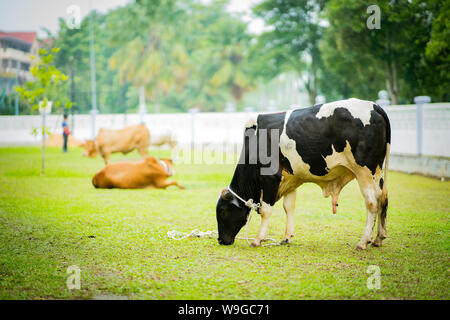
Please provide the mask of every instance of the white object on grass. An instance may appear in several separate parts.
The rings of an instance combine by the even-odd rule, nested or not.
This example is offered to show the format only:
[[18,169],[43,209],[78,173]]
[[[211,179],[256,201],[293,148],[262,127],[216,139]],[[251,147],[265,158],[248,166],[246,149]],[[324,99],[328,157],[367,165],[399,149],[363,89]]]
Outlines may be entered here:
[[[203,232],[198,230],[199,229],[195,229],[190,232],[191,233],[180,232],[175,230],[171,230],[167,232],[167,236],[172,239],[175,240],[182,240],[188,238],[192,238],[196,237],[203,238],[212,238],[218,235],[217,231],[207,231]],[[250,213],[245,226],[245,237],[236,237],[236,239],[239,239],[246,240],[249,245],[251,245],[250,244],[249,240],[253,240],[253,238],[248,238],[247,235],[247,230],[249,223],[251,219],[251,211]],[[280,243],[275,240],[271,238],[267,238],[262,240],[263,241],[269,241],[273,242],[266,245],[261,246],[280,245]]]

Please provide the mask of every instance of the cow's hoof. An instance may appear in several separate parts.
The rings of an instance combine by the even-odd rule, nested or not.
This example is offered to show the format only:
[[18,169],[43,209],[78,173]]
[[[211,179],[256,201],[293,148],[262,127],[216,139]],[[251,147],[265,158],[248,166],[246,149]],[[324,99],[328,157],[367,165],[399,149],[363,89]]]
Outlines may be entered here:
[[258,247],[262,245],[260,244],[262,243],[253,241],[250,245],[250,247]]
[[372,241],[372,246],[377,247],[381,247],[382,245],[382,240],[380,240],[376,239],[373,243]]
[[367,249],[367,245],[363,244],[359,244],[356,246],[356,250],[365,250]]

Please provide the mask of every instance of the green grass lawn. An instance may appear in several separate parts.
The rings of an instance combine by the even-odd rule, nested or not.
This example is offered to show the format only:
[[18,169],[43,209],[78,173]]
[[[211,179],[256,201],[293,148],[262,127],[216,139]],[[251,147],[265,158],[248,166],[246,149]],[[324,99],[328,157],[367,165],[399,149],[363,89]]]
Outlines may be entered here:
[[[216,239],[196,238],[173,240],[167,237],[167,231],[216,230],[215,205],[220,190],[229,184],[234,165],[198,165],[176,164],[175,180],[186,186],[186,191],[173,187],[166,190],[96,190],[91,183],[92,176],[104,166],[101,158],[91,159],[81,157],[81,149],[71,149],[68,154],[61,153],[59,148],[47,150],[46,176],[40,174],[40,149],[36,147],[0,149],[0,299],[89,299],[99,295],[119,295],[134,299],[449,299],[450,199],[450,183],[418,176],[389,172],[389,207],[387,219],[388,237],[381,248],[370,247],[365,251],[354,250],[363,232],[366,215],[363,201],[355,180],[342,191],[337,215],[332,215],[331,200],[323,198],[319,187],[312,184],[304,185],[298,189],[294,243],[287,246],[250,248],[245,240],[237,240],[233,246],[219,246]],[[285,215],[280,201],[272,214],[268,237],[281,239],[285,226]],[[372,290],[367,289],[367,267],[375,264],[381,269],[381,289]],[[81,268],[81,289],[67,290],[67,268],[73,264]],[[254,216],[248,229],[250,237],[256,235],[260,218]],[[169,156],[169,151],[151,151],[154,156]],[[135,151],[126,159],[139,159]],[[123,155],[113,155],[112,161],[123,159]]]

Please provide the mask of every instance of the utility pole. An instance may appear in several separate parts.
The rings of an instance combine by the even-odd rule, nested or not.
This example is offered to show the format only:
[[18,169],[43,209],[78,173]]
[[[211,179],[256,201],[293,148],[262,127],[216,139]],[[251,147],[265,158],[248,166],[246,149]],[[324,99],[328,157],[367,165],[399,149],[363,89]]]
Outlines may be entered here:
[[95,118],[98,112],[96,101],[96,80],[95,63],[94,40],[93,20],[92,5],[92,0],[90,0],[89,4],[90,8],[90,64],[91,74],[92,108],[90,112],[91,114],[92,127],[91,128],[91,136],[94,141],[96,135],[96,131]]
[[140,88],[139,101],[140,101],[139,106],[139,111],[140,121],[143,125],[145,122],[145,116],[147,111],[145,101],[145,86],[141,86]]
[[75,104],[71,106],[71,112],[72,117],[71,122],[71,130],[72,136],[74,133],[74,111],[75,107],[74,105],[76,104],[75,101],[75,84],[74,77],[75,71],[73,70],[71,70],[71,101]]
[[123,109],[124,117],[124,126],[126,126],[127,122],[127,107],[126,102],[127,84],[126,71],[123,71],[123,79],[122,96]]
[[[19,98],[17,90],[15,90],[15,115],[18,116],[19,114]],[[16,89],[18,85],[18,72],[16,72],[15,85]]]

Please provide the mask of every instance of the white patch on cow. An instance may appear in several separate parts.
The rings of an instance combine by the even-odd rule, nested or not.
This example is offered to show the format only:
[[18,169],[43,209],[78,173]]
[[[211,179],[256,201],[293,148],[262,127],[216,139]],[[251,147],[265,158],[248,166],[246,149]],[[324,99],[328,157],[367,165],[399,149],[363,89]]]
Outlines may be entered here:
[[296,149],[296,141],[288,137],[286,131],[287,124],[289,120],[291,114],[293,110],[290,110],[286,112],[284,123],[283,131],[280,137],[280,149],[283,155],[287,158],[291,165],[294,175],[301,175],[307,173],[309,174],[310,166],[303,161],[301,157],[298,153]]
[[352,116],[356,119],[360,119],[364,126],[370,124],[371,112],[373,109],[373,102],[354,98],[349,98],[351,99],[342,100],[326,103],[321,106],[319,111],[316,115],[317,119],[325,118],[329,117],[333,115],[336,108],[344,108],[348,110]]
[[372,187],[364,187],[362,191],[365,196],[366,200],[367,201],[371,203],[375,204],[377,203],[377,199],[375,195],[375,189]]
[[357,165],[353,155],[349,141],[347,139],[346,145],[342,152],[337,152],[332,144],[332,154],[325,157],[324,158],[327,165],[327,171],[328,171],[339,166],[343,166],[350,170],[357,170],[358,165]]

